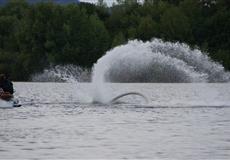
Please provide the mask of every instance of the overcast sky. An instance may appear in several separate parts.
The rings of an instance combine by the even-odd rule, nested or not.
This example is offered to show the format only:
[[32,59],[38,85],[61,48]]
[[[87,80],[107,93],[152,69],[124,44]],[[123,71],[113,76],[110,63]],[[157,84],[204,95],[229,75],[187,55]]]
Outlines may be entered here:
[[[95,3],[99,1],[97,0],[78,0],[81,2],[86,2]],[[108,4],[106,5],[111,6],[113,2],[116,2],[116,0],[103,0]]]

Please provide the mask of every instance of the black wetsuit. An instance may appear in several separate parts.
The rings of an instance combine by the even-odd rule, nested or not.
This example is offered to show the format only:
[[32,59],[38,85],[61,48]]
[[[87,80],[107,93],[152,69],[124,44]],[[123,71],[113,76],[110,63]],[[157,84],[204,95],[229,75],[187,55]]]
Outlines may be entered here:
[[0,88],[2,88],[4,92],[10,92],[8,93],[13,94],[14,93],[13,84],[12,82],[8,80],[4,80],[4,81],[0,83]]

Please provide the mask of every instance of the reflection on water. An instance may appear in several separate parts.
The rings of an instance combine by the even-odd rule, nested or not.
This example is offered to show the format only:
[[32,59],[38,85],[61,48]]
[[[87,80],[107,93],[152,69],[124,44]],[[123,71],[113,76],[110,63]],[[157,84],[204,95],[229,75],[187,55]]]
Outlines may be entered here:
[[142,93],[149,99],[149,103],[145,104],[142,98],[134,95],[120,99],[120,102],[115,104],[91,104],[91,84],[44,83],[16,83],[16,96],[24,106],[12,109],[0,109],[0,156],[2,159],[13,158],[135,158],[176,159],[229,159],[230,155],[230,84],[109,84],[109,89],[114,96],[128,91],[134,91]]

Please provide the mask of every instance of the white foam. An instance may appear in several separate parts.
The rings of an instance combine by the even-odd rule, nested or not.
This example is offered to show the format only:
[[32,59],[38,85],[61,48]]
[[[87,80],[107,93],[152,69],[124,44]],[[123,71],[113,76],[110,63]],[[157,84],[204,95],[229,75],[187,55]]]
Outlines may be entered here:
[[109,51],[102,57],[96,63],[93,68],[92,80],[94,89],[94,98],[95,100],[104,102],[108,101],[111,96],[110,92],[107,88],[105,82],[166,82],[173,83],[178,82],[189,83],[200,82],[204,83],[209,82],[229,82],[230,78],[230,73],[225,71],[223,66],[211,60],[206,53],[202,53],[199,49],[191,49],[188,45],[181,43],[164,42],[159,39],[153,39],[152,41],[144,42],[136,40],[129,41],[127,44],[119,46]]
[[74,65],[68,64],[70,65],[58,65],[45,69],[44,69],[43,73],[33,74],[31,80],[35,82],[65,82],[72,83],[81,82],[85,82],[90,81],[90,74],[91,74],[90,70]]
[[13,107],[13,102],[12,101],[8,101],[0,100],[0,108],[8,108]]

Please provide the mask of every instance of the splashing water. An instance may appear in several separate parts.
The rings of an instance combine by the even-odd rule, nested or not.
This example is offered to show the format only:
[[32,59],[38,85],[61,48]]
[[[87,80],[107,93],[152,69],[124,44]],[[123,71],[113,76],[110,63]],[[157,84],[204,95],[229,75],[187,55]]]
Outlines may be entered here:
[[36,74],[32,76],[31,80],[37,82],[67,82],[71,83],[78,82],[89,82],[90,80],[91,71],[87,69],[85,69],[75,65],[58,65],[54,67],[50,67],[49,69],[45,69],[42,74]]
[[0,99],[0,108],[8,108],[13,107],[13,101],[5,101]]
[[223,66],[211,60],[208,56],[197,49],[191,49],[188,45],[181,43],[164,42],[159,39],[153,39],[152,41],[144,42],[136,40],[130,41],[127,44],[119,46],[107,52],[104,56],[100,58],[94,66],[92,76],[90,70],[81,68],[81,67],[74,65],[67,65],[63,66],[59,65],[45,69],[43,73],[33,75],[31,79],[32,81],[67,82],[89,82],[91,75],[93,84],[92,93],[93,101],[108,103],[112,98],[111,93],[106,86],[106,82],[147,82],[154,83],[152,82],[183,83],[192,83],[196,82],[200,83],[213,82],[230,82],[230,73],[225,71]]
[[229,72],[224,72],[224,67],[217,63],[212,61],[206,54],[203,54],[199,49],[192,50],[188,45],[179,43],[164,42],[159,39],[155,39],[150,42],[145,43],[141,41],[133,40],[135,41],[129,41],[128,44],[117,47],[112,50],[107,52],[106,55],[99,59],[97,63],[94,66],[93,78],[93,82],[105,82],[103,81],[112,82],[180,82],[186,82],[184,83],[193,82],[229,82],[230,76]]
[[203,82],[229,82],[230,78],[230,73],[225,71],[223,66],[211,60],[208,56],[197,49],[192,50],[188,45],[182,43],[178,43],[164,42],[159,39],[153,39],[152,41],[144,42],[136,40],[130,41],[125,45],[119,46],[107,52],[104,56],[100,58],[94,66],[93,71],[92,79],[94,88],[94,95],[95,99],[105,102],[109,99],[109,95],[104,82],[164,82],[175,83],[180,82],[184,83]]

